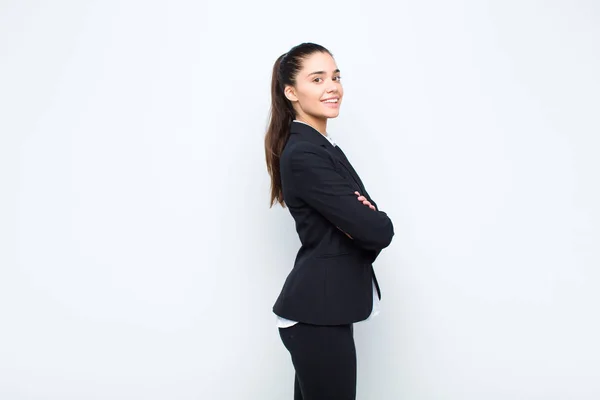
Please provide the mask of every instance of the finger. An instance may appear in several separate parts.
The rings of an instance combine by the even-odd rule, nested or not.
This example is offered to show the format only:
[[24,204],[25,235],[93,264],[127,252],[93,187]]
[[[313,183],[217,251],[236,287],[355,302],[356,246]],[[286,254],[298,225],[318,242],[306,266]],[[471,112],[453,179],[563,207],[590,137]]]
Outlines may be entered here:
[[363,196],[361,196],[357,198],[357,200],[362,201],[368,200]]

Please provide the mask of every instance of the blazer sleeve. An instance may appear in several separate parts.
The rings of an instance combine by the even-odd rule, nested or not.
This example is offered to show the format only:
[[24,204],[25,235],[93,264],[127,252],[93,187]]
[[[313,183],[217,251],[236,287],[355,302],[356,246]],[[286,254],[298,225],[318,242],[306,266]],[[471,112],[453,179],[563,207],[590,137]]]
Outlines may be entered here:
[[392,222],[385,212],[373,210],[357,201],[354,187],[335,168],[334,160],[325,149],[308,143],[303,143],[296,146],[290,157],[292,175],[297,194],[301,199],[316,210],[334,225],[350,235],[358,246],[368,250],[380,250],[390,245],[394,232]]
[[[375,250],[368,250],[370,263],[371,262],[372,264],[378,257],[382,250],[383,249],[377,249]],[[362,195],[364,196],[370,201],[372,205],[374,205],[377,210],[379,210],[379,208],[376,203],[365,189],[365,193]]]

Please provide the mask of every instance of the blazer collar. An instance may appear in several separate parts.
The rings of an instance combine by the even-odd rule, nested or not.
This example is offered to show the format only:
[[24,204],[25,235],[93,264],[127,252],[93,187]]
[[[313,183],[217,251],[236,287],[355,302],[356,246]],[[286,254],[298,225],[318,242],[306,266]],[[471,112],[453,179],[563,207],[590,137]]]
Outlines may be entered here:
[[314,144],[324,146],[327,148],[331,147],[332,148],[334,147],[329,140],[318,131],[312,127],[306,124],[297,122],[292,122],[290,132],[292,134],[298,134],[299,138],[303,140],[308,141]]

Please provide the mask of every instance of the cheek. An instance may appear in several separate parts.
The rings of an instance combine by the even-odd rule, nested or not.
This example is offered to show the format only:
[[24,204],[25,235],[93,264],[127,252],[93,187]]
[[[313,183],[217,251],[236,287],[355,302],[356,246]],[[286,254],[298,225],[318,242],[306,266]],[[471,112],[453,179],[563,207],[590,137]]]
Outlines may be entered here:
[[308,90],[304,91],[300,100],[305,109],[313,109],[321,105],[322,91],[313,89],[314,90]]
[[311,103],[316,104],[320,103],[320,101],[323,95],[323,91],[320,88],[316,87],[314,88],[312,88],[309,95]]

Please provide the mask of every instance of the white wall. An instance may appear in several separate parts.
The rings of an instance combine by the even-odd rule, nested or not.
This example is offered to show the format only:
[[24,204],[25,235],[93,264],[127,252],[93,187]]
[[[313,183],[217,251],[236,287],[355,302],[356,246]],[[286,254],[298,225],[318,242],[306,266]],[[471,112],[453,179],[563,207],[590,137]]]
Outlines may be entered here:
[[393,1],[213,2],[81,1],[43,2],[5,0],[0,3],[0,399],[7,399],[226,399],[291,399],[294,369],[279,338],[271,308],[292,265],[298,243],[288,210],[268,208],[268,184],[262,142],[269,103],[270,70],[276,57],[301,41],[314,41],[332,49],[344,77],[346,96],[340,119],[330,122],[330,131],[345,150],[381,208],[392,216],[397,234],[375,265],[383,290],[382,313],[375,321],[356,325],[359,366],[358,399],[465,400],[600,399],[599,291],[600,241],[599,137],[600,83],[600,6],[594,1]]

